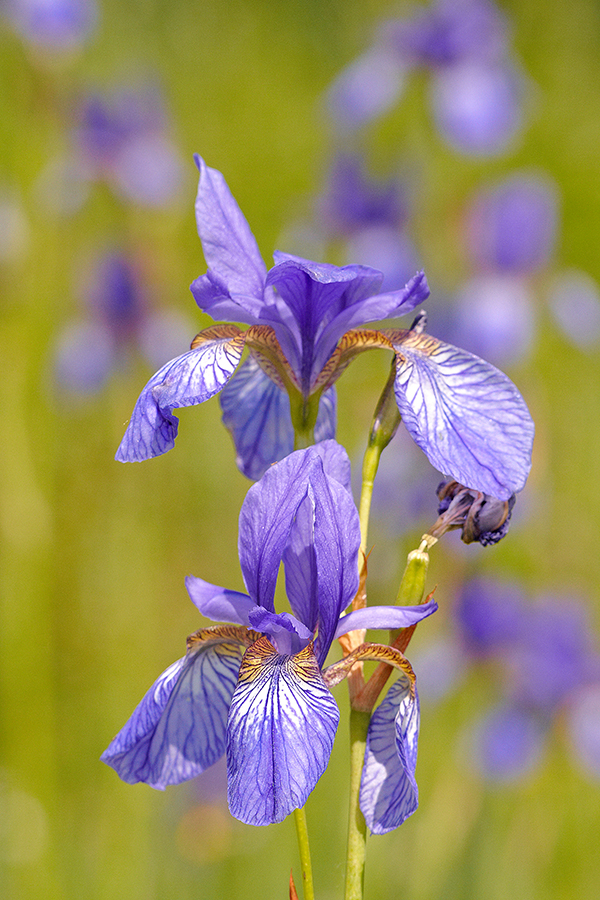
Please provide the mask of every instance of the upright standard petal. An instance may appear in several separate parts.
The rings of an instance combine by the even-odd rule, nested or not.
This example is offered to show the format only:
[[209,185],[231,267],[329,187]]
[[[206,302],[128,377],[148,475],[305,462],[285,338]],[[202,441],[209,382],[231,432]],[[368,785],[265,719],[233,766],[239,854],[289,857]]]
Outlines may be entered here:
[[360,793],[360,807],[369,828],[374,834],[382,834],[396,828],[415,811],[418,805],[418,791],[415,777],[419,724],[419,709],[418,694],[412,692],[409,679],[401,675],[388,691],[387,695],[372,716],[368,732],[364,767],[362,775]]
[[227,716],[246,642],[246,628],[241,635],[237,629],[224,627],[202,631],[188,639],[189,649],[185,657],[168,668],[158,679],[136,709],[130,719],[100,758],[114,768],[122,779],[128,783],[145,782],[158,789],[190,779],[218,760],[224,754]]
[[218,393],[228,381],[239,364],[245,344],[245,335],[234,326],[226,325],[207,329],[203,334],[202,344],[164,365],[148,382],[138,399],[125,434],[116,455],[117,460],[123,462],[142,461],[162,454],[173,448],[178,426],[178,419],[172,413],[173,409],[195,405],[201,403]]
[[508,377],[490,364],[471,354],[427,335],[414,332],[383,330],[383,334],[390,340],[396,351],[396,370],[395,390],[398,407],[408,431],[436,468],[466,486],[504,501],[522,489],[529,473],[534,430],[533,422],[522,396]]
[[[273,597],[281,558],[286,562],[287,586],[293,610],[299,618],[308,617],[311,626],[316,603],[318,597],[318,633],[316,653],[321,664],[332,640],[339,616],[355,594],[358,586],[357,554],[360,543],[360,529],[357,511],[350,493],[336,478],[325,475],[322,452],[326,457],[332,453],[327,441],[322,450],[312,447],[297,451],[267,471],[261,480],[250,489],[244,501],[240,515],[239,544],[240,560],[248,592],[259,605],[274,612]],[[313,561],[308,569],[299,574],[309,556]],[[329,464],[339,469],[339,461],[332,456]],[[303,596],[307,589],[311,599]]]
[[264,636],[248,650],[244,658],[237,687],[232,699],[227,731],[228,797],[231,813],[246,824],[265,825],[281,821],[293,810],[303,806],[327,766],[339,719],[339,711],[331,693],[324,684],[311,644],[295,656],[280,656]]
[[[198,232],[209,269],[221,280],[233,297],[244,298],[242,305],[252,317],[258,317],[262,308],[266,269],[254,237],[243,214],[231,193],[223,176],[218,170],[207,167],[200,157],[196,155],[195,160],[200,172],[199,184],[195,207]],[[248,321],[242,318],[235,321]]]

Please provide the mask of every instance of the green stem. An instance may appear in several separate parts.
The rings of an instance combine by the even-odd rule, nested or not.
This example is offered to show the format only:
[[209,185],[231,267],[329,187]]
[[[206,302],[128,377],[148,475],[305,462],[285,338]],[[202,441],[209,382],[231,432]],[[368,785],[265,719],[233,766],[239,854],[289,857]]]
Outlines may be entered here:
[[311,860],[306,817],[304,807],[293,811],[298,842],[302,873],[302,879],[304,900],[314,900],[314,892]]
[[366,450],[363,461],[362,480],[361,491],[359,505],[359,515],[361,534],[361,550],[366,556],[367,548],[367,542],[368,528],[374,481],[378,468],[382,449],[377,445],[369,445]]
[[396,368],[393,362],[388,379],[380,397],[375,411],[363,462],[361,495],[359,505],[359,512],[361,531],[361,549],[366,555],[368,526],[374,481],[378,468],[381,454],[395,434],[401,420],[395,398],[394,387]]
[[303,449],[315,444],[314,433],[319,407],[319,400],[320,394],[317,393],[308,398],[304,398],[298,391],[290,392],[290,399],[291,415],[294,432],[294,450]]
[[350,763],[351,769],[346,875],[345,900],[362,900],[363,896],[366,849],[367,826],[359,805],[360,785],[366,747],[367,734],[371,713],[351,708],[350,715]]

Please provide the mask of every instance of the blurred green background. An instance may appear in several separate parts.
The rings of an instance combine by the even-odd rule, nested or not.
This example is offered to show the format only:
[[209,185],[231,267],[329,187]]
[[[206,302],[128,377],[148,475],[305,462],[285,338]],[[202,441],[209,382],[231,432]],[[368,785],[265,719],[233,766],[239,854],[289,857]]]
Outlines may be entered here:
[[[129,0],[104,0],[99,28],[79,52],[59,61],[27,45],[6,26],[0,29],[0,185],[18,199],[23,215],[20,249],[0,263],[0,411],[0,895],[8,900],[147,900],[240,897],[286,897],[290,866],[298,867],[292,822],[260,830],[244,826],[229,817],[218,777],[156,792],[144,785],[128,786],[97,759],[157,675],[183,653],[185,637],[202,624],[183,587],[186,573],[232,587],[242,586],[237,557],[237,515],[249,483],[235,470],[234,453],[215,402],[183,411],[176,451],[142,465],[120,465],[112,459],[135,399],[152,371],[140,357],[112,376],[105,390],[83,402],[59,397],[52,378],[53,350],[64,323],[77,314],[74,278],[95,246],[121,240],[146,262],[159,303],[189,315],[191,336],[210,322],[196,310],[187,285],[206,270],[192,215],[197,180],[194,151],[224,173],[268,260],[285,226],[305,208],[327,161],[328,136],[318,112],[319,97],[340,69],[366,47],[378,19],[404,8],[378,0]],[[577,770],[557,734],[536,773],[503,788],[487,786],[461,759],[459,731],[489,700],[494,681],[476,677],[436,707],[423,705],[419,766],[420,810],[399,831],[369,840],[366,897],[370,900],[591,899],[600,893],[600,787]],[[444,148],[423,111],[418,84],[372,139],[373,161],[382,167],[408,148],[417,154],[426,175],[415,222],[433,291],[455,262],[451,233],[457,209],[481,178],[529,165],[544,166],[560,184],[562,226],[557,265],[581,268],[600,280],[600,8],[596,0],[501,2],[512,23],[514,48],[534,85],[528,126],[514,153],[491,160],[466,160]],[[573,349],[544,316],[530,361],[512,371],[538,426],[533,470],[534,512],[504,543],[475,559],[484,569],[523,578],[530,591],[574,589],[588,597],[593,621],[598,624],[600,489],[598,470],[600,438],[599,356]],[[163,210],[122,204],[104,184],[95,185],[76,215],[53,215],[40,198],[39,180],[49,162],[64,150],[71,99],[83,88],[109,89],[149,73],[159,78],[185,168],[181,199]],[[331,764],[307,806],[318,898],[325,900],[342,895],[348,741],[342,723]],[[357,460],[388,360],[367,353],[340,381],[339,438]],[[429,580],[442,606],[435,623],[414,637],[417,649],[447,626],[445,607],[470,558],[435,547]],[[384,560],[393,593],[407,552],[419,542],[420,530],[393,543],[394,560]],[[336,696],[345,709],[344,687]]]

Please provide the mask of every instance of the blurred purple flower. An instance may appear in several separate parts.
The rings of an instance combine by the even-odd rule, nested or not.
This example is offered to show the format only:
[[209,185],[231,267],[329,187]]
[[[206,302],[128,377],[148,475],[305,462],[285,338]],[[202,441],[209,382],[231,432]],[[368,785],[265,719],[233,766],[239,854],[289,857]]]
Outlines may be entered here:
[[386,112],[399,100],[407,74],[418,67],[429,71],[432,109],[436,124],[443,138],[458,152],[476,155],[493,155],[503,152],[511,145],[522,126],[522,100],[524,81],[510,56],[505,19],[497,6],[488,0],[439,0],[426,9],[418,8],[410,15],[383,23],[372,48],[342,71],[328,91],[327,108],[333,123],[342,131],[352,131],[374,120]]
[[384,32],[389,42],[400,56],[415,65],[441,69],[466,60],[492,62],[504,57],[507,50],[507,26],[505,18],[497,6],[489,0],[437,0],[427,7],[415,8],[413,16],[391,21],[384,26]]
[[417,253],[405,229],[408,215],[405,185],[398,178],[374,179],[367,175],[364,161],[358,154],[342,153],[335,158],[329,170],[324,191],[317,200],[316,221],[315,228],[322,232],[326,242],[342,238],[345,242],[346,260],[361,259],[363,264],[383,272],[386,290],[400,290],[419,267]]
[[509,275],[488,274],[472,276],[460,286],[453,299],[451,339],[472,352],[498,365],[510,365],[522,360],[532,347],[537,330],[534,297],[525,278]]
[[555,249],[558,226],[559,208],[558,190],[554,181],[546,173],[521,171],[504,178],[492,186],[479,191],[472,202],[467,214],[466,247],[474,265],[479,271],[499,274],[520,275],[529,274],[548,265]]
[[558,226],[558,190],[553,180],[544,173],[521,171],[504,178],[491,186],[478,191],[466,210],[464,241],[466,253],[476,271],[456,292],[453,307],[452,338],[471,351],[500,365],[519,362],[531,348],[536,334],[536,317],[532,279],[537,272],[550,264],[556,245]]
[[342,134],[352,132],[368,124],[390,110],[398,101],[403,91],[408,66],[403,64],[394,52],[382,46],[375,45],[343,69],[327,90],[325,97],[325,112],[328,119]]
[[596,281],[587,273],[575,270],[569,270],[556,275],[550,287],[548,300],[550,310],[556,323],[567,338],[582,350],[588,351],[594,348],[600,340],[600,289]]
[[501,652],[515,643],[517,639],[524,631],[524,624],[527,607],[526,595],[518,581],[499,581],[481,578],[472,580],[465,584],[459,596],[455,612],[459,632],[466,651],[472,657],[480,658],[495,652]]
[[457,152],[477,156],[491,156],[503,154],[511,147],[523,124],[522,101],[523,89],[523,79],[513,65],[508,63],[491,65],[470,62],[454,66],[434,75],[431,84],[431,99],[434,116],[439,132],[448,144]]
[[407,214],[405,192],[403,186],[398,179],[392,178],[376,180],[367,175],[364,159],[359,154],[341,153],[334,158],[327,175],[325,188],[317,202],[317,216],[332,237],[346,236],[365,226],[386,224],[392,226],[401,226],[405,222]]
[[591,637],[592,631],[587,608],[583,603],[569,596],[544,596],[531,603],[517,583],[479,579],[466,584],[457,604],[456,613],[460,644],[472,665],[479,663],[491,664],[500,677],[500,700],[493,710],[474,725],[471,734],[472,747],[479,769],[489,779],[504,781],[524,775],[539,761],[548,734],[554,723],[565,715],[574,754],[591,772],[600,773],[600,730],[592,717],[597,707],[595,699],[600,695],[600,656]]
[[545,723],[529,711],[515,706],[501,705],[496,707],[474,724],[470,732],[470,750],[477,769],[487,779],[494,782],[508,782],[525,776],[537,766],[541,760],[545,744],[546,730]]
[[578,690],[571,699],[567,712],[566,723],[570,737],[572,754],[585,773],[596,780],[600,780],[600,674],[594,683],[585,686]]
[[38,190],[41,200],[55,212],[71,214],[77,211],[88,195],[90,186],[95,182],[105,182],[120,199],[128,203],[157,208],[170,205],[181,196],[183,169],[179,153],[170,135],[166,112],[159,89],[153,83],[137,88],[123,87],[111,93],[87,92],[74,105],[74,123],[70,131],[71,146],[66,156],[49,161],[38,180]]
[[66,53],[77,49],[90,38],[97,26],[99,14],[97,3],[93,0],[0,0],[0,13],[4,14],[22,39],[36,48],[55,53]]
[[54,363],[55,379],[59,388],[72,394],[87,395],[101,390],[113,370],[127,360],[132,350],[140,351],[153,368],[189,342],[189,331],[181,316],[173,312],[152,310],[147,292],[138,268],[132,259],[119,251],[111,250],[99,256],[92,267],[82,291],[82,298],[87,316],[69,322],[58,335]]

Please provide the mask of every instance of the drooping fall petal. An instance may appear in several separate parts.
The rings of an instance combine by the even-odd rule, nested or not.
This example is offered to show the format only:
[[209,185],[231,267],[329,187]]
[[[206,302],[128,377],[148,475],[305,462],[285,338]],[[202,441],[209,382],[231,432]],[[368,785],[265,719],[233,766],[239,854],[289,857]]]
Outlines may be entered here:
[[125,725],[100,758],[114,768],[122,779],[128,783],[145,782],[156,788],[163,789],[168,785],[182,782],[198,774],[218,760],[224,754],[228,710],[246,643],[246,629],[224,628],[200,631],[189,639],[188,653],[164,672],[148,692]]
[[416,810],[418,803],[418,792],[415,776],[419,723],[419,703],[416,691],[412,691],[409,679],[402,674],[388,691],[387,695],[372,716],[368,732],[364,766],[360,791],[360,807],[369,828],[373,833],[383,834],[397,827]]
[[266,638],[261,638],[245,653],[238,684],[233,696],[227,731],[228,779],[228,799],[231,812],[235,817],[248,824],[263,825],[281,821],[293,810],[303,806],[327,766],[339,719],[339,711],[331,694],[323,682],[317,661],[310,645],[294,657],[280,656]]
[[178,426],[178,419],[173,414],[173,409],[195,405],[201,403],[218,393],[228,381],[240,362],[246,338],[235,326],[216,326],[203,333],[203,341],[199,346],[172,360],[160,369],[148,382],[138,399],[125,434],[116,455],[116,459],[122,462],[140,461],[160,455],[173,448]]

